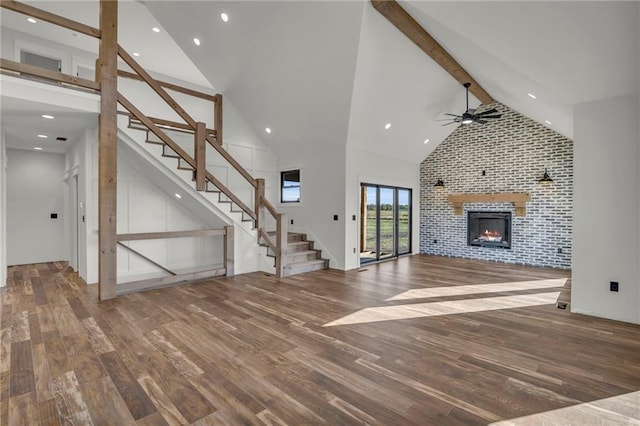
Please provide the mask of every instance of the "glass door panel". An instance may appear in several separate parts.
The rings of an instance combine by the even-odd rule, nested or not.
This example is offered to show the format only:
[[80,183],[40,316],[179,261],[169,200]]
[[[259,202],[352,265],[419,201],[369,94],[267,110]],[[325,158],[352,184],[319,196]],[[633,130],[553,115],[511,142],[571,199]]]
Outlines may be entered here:
[[378,256],[377,241],[377,220],[378,216],[377,211],[377,188],[374,186],[361,186],[361,224],[360,259],[361,263],[364,262],[377,260]]
[[379,242],[379,259],[386,258],[395,256],[395,247],[396,235],[395,224],[396,220],[395,197],[395,188],[379,187],[379,212],[378,216],[379,220],[378,230]]
[[410,228],[411,218],[410,220],[411,212],[411,206],[410,202],[411,196],[411,190],[398,188],[397,191],[398,202],[397,200],[398,221],[397,219],[398,227],[398,244],[397,251],[399,255],[410,253],[411,249],[411,235]]

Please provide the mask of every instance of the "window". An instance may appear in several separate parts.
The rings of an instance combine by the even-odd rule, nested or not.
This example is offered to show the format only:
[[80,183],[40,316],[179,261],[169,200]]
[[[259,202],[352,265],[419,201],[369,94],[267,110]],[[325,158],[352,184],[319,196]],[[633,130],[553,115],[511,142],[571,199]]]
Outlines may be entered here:
[[59,59],[46,56],[39,54],[21,50],[20,53],[20,62],[29,65],[35,66],[56,72],[61,72],[61,60]]
[[298,168],[297,170],[283,171],[281,173],[281,203],[299,203],[301,191],[300,190],[300,171]]

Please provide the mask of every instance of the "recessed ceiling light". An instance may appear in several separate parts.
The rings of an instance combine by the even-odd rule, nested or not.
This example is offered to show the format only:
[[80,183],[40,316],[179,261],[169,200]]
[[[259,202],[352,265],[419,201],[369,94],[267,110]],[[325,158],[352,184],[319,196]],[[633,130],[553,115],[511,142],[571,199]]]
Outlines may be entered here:
[[37,20],[31,17],[27,18],[27,20],[28,22],[33,24],[37,23]]
[[152,30],[154,32],[159,33],[160,31],[161,30],[157,27],[153,27]]
[[530,93],[528,93],[528,96],[532,98],[532,99],[536,99],[537,98],[534,94]]
[[193,41],[195,45],[200,46],[201,43],[199,39],[198,38],[194,38]]
[[141,55],[137,52],[135,52],[134,51],[133,56],[138,57]]
[[269,134],[271,134],[272,131],[271,128],[267,127],[266,129],[265,127],[265,132]]
[[387,130],[391,127],[391,123],[388,123],[384,126],[385,130]]
[[47,119],[54,119],[55,117],[51,115],[47,114],[44,114],[40,117]]
[[38,134],[37,137],[40,138],[48,138],[48,136],[43,134]]
[[546,124],[551,125],[552,123],[548,120],[544,120]]
[[431,140],[427,138],[426,140],[425,138],[424,144],[426,144]]
[[180,194],[176,193],[174,194],[176,198],[181,199],[182,197]]
[[37,146],[32,149],[39,151],[43,150],[43,148],[38,146]]
[[229,17],[227,13],[223,12],[220,16],[223,22],[227,22],[229,21]]

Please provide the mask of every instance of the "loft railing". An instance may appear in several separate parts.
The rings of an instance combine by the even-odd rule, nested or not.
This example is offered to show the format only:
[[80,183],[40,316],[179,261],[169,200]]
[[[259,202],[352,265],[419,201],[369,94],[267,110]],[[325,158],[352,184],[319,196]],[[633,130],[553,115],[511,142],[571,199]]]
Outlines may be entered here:
[[[205,191],[209,182],[241,209],[243,213],[253,220],[258,234],[258,241],[269,247],[275,256],[276,276],[283,277],[286,264],[287,238],[287,216],[279,213],[265,197],[264,179],[255,179],[224,148],[222,142],[222,94],[210,95],[155,79],[138,64],[122,47],[117,45],[117,54],[134,72],[117,70],[117,76],[136,80],[146,83],[186,124],[147,116],[123,95],[117,92],[117,102],[158,138],[183,161],[193,168],[197,191]],[[4,59],[0,59],[0,72],[28,78],[33,77],[81,90],[87,90],[100,93],[102,77],[98,75],[100,67],[96,67],[96,77],[94,81]],[[253,209],[245,203],[206,168],[206,147],[208,143],[233,169],[237,171],[252,188],[253,194]],[[86,25],[16,1],[8,0],[0,0],[0,6],[98,39],[102,39],[102,31]],[[214,103],[214,129],[208,129],[205,123],[195,121],[165,89],[207,100]],[[192,156],[182,148],[165,132],[162,128],[175,128],[194,133],[194,148]],[[272,218],[276,225],[275,235],[270,235],[265,226],[267,216]]]

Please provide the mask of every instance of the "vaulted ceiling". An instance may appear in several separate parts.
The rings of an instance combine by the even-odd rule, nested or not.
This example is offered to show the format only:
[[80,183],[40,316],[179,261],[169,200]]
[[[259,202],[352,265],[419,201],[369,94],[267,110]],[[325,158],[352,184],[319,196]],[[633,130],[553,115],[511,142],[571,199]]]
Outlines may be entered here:
[[[464,112],[464,89],[374,9],[369,1],[345,2],[282,1],[148,2],[144,3],[214,87],[224,92],[245,114],[248,121],[281,155],[299,145],[314,144],[352,143],[383,154],[418,163],[456,127],[443,127],[436,120],[447,112]],[[401,5],[498,101],[567,136],[573,136],[573,105],[580,103],[639,91],[640,2],[566,2],[400,1]],[[229,15],[229,23],[219,19],[223,11]],[[193,45],[193,36],[201,39],[201,46]],[[270,135],[263,134],[265,126],[273,129]],[[472,107],[480,103],[472,97]]]
[[[139,61],[149,69],[219,91],[238,109],[249,124],[281,158],[314,145],[354,146],[415,163],[422,161],[456,126],[442,127],[437,120],[446,112],[464,112],[464,89],[374,9],[369,1],[278,1],[262,0],[258,1],[121,1],[121,42],[129,51],[140,51]],[[402,6],[498,101],[567,136],[572,138],[574,104],[640,91],[640,2],[512,1],[493,2],[477,1],[400,1]],[[92,25],[97,24],[97,2],[28,1],[32,4]],[[2,25],[88,50],[77,37],[12,19],[10,13],[3,10]],[[162,29],[160,35],[149,31],[155,24]],[[229,23],[219,19],[223,11],[229,15]],[[199,47],[193,43],[194,36],[202,41]],[[264,132],[265,126],[272,129],[271,135]],[[480,103],[472,97],[472,108]]]

